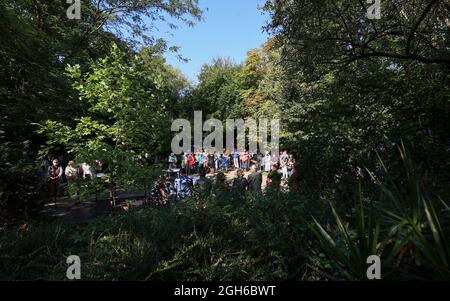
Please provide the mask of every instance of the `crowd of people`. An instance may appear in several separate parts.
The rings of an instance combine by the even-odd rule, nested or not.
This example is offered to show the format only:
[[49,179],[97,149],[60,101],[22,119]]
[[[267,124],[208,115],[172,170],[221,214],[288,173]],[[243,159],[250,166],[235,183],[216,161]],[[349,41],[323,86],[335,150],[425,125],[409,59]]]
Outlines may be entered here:
[[62,195],[61,186],[65,183],[69,185],[73,181],[79,179],[86,179],[88,180],[94,178],[97,174],[102,172],[103,167],[100,161],[96,161],[94,168],[85,162],[77,166],[74,161],[67,161],[64,155],[57,156],[50,154],[42,160],[41,167],[41,179],[43,184],[47,184],[49,189],[49,196],[55,200]]
[[169,168],[175,168],[180,167],[186,171],[187,175],[198,173],[200,168],[204,168],[214,173],[219,171],[226,172],[232,169],[236,170],[241,169],[249,171],[252,165],[257,165],[260,171],[269,173],[271,171],[273,164],[278,164],[280,170],[282,174],[282,179],[287,179],[294,173],[294,169],[296,162],[293,154],[289,154],[286,150],[279,155],[274,154],[272,155],[268,152],[264,155],[260,153],[250,153],[247,151],[240,152],[236,150],[232,151],[226,151],[222,153],[203,151],[204,152],[183,153],[180,157],[172,153],[169,157]]
[[[300,187],[300,178],[299,167],[293,154],[289,154],[285,149],[280,155],[260,154],[252,154],[247,151],[239,152],[235,150],[221,153],[208,152],[184,153],[180,156],[170,155],[168,161],[169,170],[176,170],[176,177],[171,181],[164,180],[156,183],[160,191],[169,188],[177,199],[184,199],[192,195],[193,191],[209,194],[214,189],[232,190],[237,193],[242,193],[246,191],[253,193],[262,193],[263,186],[269,191],[280,191],[283,183],[292,191],[298,191]],[[64,156],[56,156],[50,153],[42,162],[42,181],[49,186],[49,195],[56,200],[62,193],[61,189],[63,182],[69,185],[73,181],[79,179],[92,179],[103,170],[101,162],[95,162],[94,166],[84,163],[77,165],[72,161],[67,162]],[[232,170],[236,171],[236,177],[229,182],[225,174]],[[208,173],[215,175],[215,182],[206,177]],[[265,186],[263,182],[263,173],[267,174]]]
[[[263,193],[263,173],[267,173],[266,183],[265,187],[267,191],[279,192],[284,182],[290,191],[300,191],[300,175],[299,166],[296,162],[294,155],[285,150],[279,156],[268,153],[264,155],[260,154],[251,154],[247,151],[239,152],[236,150],[232,152],[216,153],[208,152],[184,153],[178,157],[172,153],[169,157],[168,162],[170,169],[180,169],[179,173],[174,182],[174,189],[178,199],[183,199],[192,195],[192,191],[211,192],[212,188],[221,189],[229,189],[237,193],[243,193],[247,191],[254,194]],[[236,170],[236,176],[229,184],[225,173],[231,170]],[[206,177],[207,173],[216,174],[214,183]],[[200,178],[196,180],[194,176],[198,174]],[[245,176],[248,171],[248,177]]]

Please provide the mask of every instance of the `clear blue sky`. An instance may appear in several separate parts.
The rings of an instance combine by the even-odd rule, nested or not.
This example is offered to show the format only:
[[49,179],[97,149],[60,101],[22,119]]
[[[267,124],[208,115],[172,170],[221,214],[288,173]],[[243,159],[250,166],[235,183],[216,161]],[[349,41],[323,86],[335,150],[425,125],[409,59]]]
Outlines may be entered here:
[[239,63],[245,59],[247,51],[253,48],[258,48],[268,39],[268,35],[261,29],[266,23],[268,16],[263,14],[257,7],[264,4],[266,0],[199,0],[199,4],[204,12],[204,20],[198,23],[193,27],[182,25],[177,29],[172,30],[162,24],[158,24],[159,32],[155,35],[165,38],[168,42],[169,46],[177,46],[181,47],[179,54],[191,60],[188,63],[180,62],[173,53],[166,54],[167,62],[181,70],[191,81],[197,82],[197,75],[203,64],[210,63],[215,57],[228,57]]

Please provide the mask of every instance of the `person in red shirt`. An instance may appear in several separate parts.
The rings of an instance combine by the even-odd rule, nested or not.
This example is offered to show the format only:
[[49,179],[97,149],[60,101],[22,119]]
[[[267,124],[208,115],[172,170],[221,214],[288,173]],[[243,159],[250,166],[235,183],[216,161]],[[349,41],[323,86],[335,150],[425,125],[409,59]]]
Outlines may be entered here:
[[191,170],[193,169],[196,162],[195,156],[193,154],[189,154],[188,165],[189,163],[189,169]]

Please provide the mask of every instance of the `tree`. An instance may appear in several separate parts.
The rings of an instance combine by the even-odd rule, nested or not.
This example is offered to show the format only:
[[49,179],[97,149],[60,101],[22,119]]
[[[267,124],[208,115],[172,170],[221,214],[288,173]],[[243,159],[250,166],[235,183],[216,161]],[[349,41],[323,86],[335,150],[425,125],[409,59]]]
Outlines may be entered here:
[[427,64],[437,64],[450,65],[447,48],[449,36],[448,23],[449,4],[444,0],[398,1],[382,1],[382,17],[378,20],[371,20],[365,16],[370,5],[361,0],[319,1],[308,0],[292,1],[279,0],[267,2],[264,9],[272,14],[272,20],[267,29],[276,35],[283,50],[285,62],[295,69],[300,69],[312,76],[317,76],[325,73],[332,68],[339,68],[356,61],[374,58],[381,58],[398,61],[411,61]]
[[188,112],[192,115],[194,110],[202,110],[204,116],[210,118],[215,118],[223,121],[228,118],[238,118],[245,114],[245,109],[240,106],[242,100],[239,93],[241,86],[239,74],[242,67],[229,59],[223,58],[218,58],[213,60],[212,64],[207,64],[203,65],[198,77],[199,83],[193,90],[188,97]]
[[274,44],[274,40],[269,40],[259,49],[254,49],[249,51],[239,76],[241,79],[242,85],[240,94],[244,102],[246,109],[246,117],[250,117],[255,119],[262,118],[280,118],[281,114],[278,102],[281,98],[281,89],[280,82],[281,70],[279,66],[280,55]]
[[[319,194],[336,185],[344,175],[354,179],[356,166],[375,167],[375,152],[392,155],[392,145],[404,138],[414,144],[414,158],[420,165],[430,187],[450,177],[445,170],[450,140],[448,122],[443,121],[450,111],[448,99],[448,72],[449,64],[446,46],[448,42],[448,5],[443,1],[382,1],[383,14],[381,20],[370,20],[365,16],[368,6],[362,1],[311,1],[307,0],[291,1],[267,1],[265,8],[273,17],[266,29],[275,35],[274,39],[280,52],[280,75],[281,95],[278,101],[285,112],[282,124],[290,130],[284,142],[299,153],[303,167],[304,178]],[[399,164],[394,158],[392,164]]]
[[[79,101],[77,91],[71,88],[71,80],[64,75],[66,64],[79,65],[82,73],[86,72],[92,63],[109,54],[112,41],[124,52],[128,54],[135,53],[139,46],[157,46],[166,42],[150,36],[156,20],[171,22],[175,19],[189,26],[201,19],[201,11],[196,0],[147,0],[143,1],[127,0],[101,0],[81,1],[82,11],[81,20],[69,20],[65,14],[69,5],[59,0],[38,1],[34,0],[6,0],[0,2],[0,97],[0,130],[2,134],[2,142],[6,145],[4,158],[15,158],[16,162],[27,162],[27,168],[23,168],[23,164],[13,163],[11,167],[0,170],[0,180],[7,185],[0,187],[6,202],[21,204],[21,194],[28,194],[29,184],[19,185],[31,173],[39,167],[34,163],[38,148],[47,141],[45,135],[36,135],[35,125],[50,119],[74,128],[78,124],[72,120],[85,116],[89,105],[85,99]],[[165,92],[174,94],[171,88]],[[17,172],[7,172],[12,168]],[[174,52],[177,47],[170,47]],[[28,154],[24,156],[24,148]]]
[[68,66],[67,70],[74,81],[73,87],[78,91],[81,99],[89,104],[89,108],[84,116],[76,119],[76,123],[74,127],[53,120],[49,120],[42,124],[39,132],[45,134],[50,138],[47,147],[63,144],[71,154],[76,155],[78,163],[87,162],[92,164],[97,159],[107,166],[109,170],[108,177],[111,205],[115,206],[117,185],[125,185],[133,181],[133,170],[138,169],[143,163],[139,158],[159,147],[161,142],[169,135],[170,121],[167,111],[168,100],[166,97],[164,83],[159,74],[145,67],[142,56],[128,57],[118,49],[117,45],[113,45],[110,55],[93,63],[88,73],[82,73],[79,66]]

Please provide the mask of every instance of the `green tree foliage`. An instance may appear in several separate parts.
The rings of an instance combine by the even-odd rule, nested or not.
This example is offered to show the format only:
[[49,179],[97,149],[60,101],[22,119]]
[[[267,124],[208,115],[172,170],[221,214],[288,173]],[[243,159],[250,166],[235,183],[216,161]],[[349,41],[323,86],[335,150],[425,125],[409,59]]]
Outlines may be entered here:
[[281,96],[281,89],[280,82],[281,71],[278,66],[280,58],[278,49],[274,48],[274,40],[269,40],[263,45],[261,49],[254,49],[249,51],[242,70],[240,74],[243,83],[241,93],[241,97],[244,99],[247,117],[258,118],[280,118],[280,106],[277,104]]
[[195,110],[203,111],[205,118],[215,118],[220,120],[224,120],[229,117],[241,117],[239,109],[241,107],[242,101],[239,93],[241,85],[239,77],[239,73],[242,68],[241,65],[236,64],[227,58],[215,58],[212,63],[203,65],[198,78],[199,82],[195,88],[190,92],[183,106],[186,112],[191,119]]
[[32,224],[2,232],[0,238],[0,279],[61,279],[65,274],[64,258],[73,253],[89,258],[83,263],[85,279],[194,280],[365,280],[368,255],[380,255],[383,262],[383,279],[449,279],[449,179],[450,122],[448,41],[449,37],[448,5],[446,0],[382,1],[382,19],[370,20],[366,15],[369,3],[353,0],[268,0],[263,9],[272,17],[266,28],[273,36],[261,48],[250,50],[242,64],[220,57],[204,65],[195,87],[176,69],[166,63],[163,56],[166,51],[178,49],[151,35],[155,21],[177,19],[189,26],[202,16],[196,0],[105,0],[83,1],[82,20],[68,20],[60,1],[12,0],[0,2],[0,109],[0,217],[11,222],[10,212],[26,217],[31,213],[38,194],[35,150],[40,147],[44,153],[55,147],[64,147],[79,163],[100,160],[107,169],[107,177],[80,183],[90,189],[108,186],[113,206],[118,187],[146,192],[158,174],[141,159],[146,155],[166,155],[170,150],[170,122],[176,118],[192,118],[195,110],[203,111],[204,118],[281,118],[283,147],[295,153],[300,164],[301,192],[269,193],[255,197],[244,194],[235,195],[220,182],[213,196],[198,195],[163,208],[141,210],[118,216],[101,217],[82,225],[62,225],[57,222],[43,226]]
[[134,44],[146,44],[155,42],[155,38],[151,35],[153,30],[155,30],[155,21],[165,21],[172,28],[178,27],[173,21],[174,19],[179,21],[186,26],[193,26],[196,21],[202,20],[202,11],[198,5],[198,0],[95,0],[89,2],[89,8],[92,12],[93,18],[86,19],[89,24],[83,37],[85,39],[96,34],[97,30],[104,27],[114,32],[118,32],[121,37],[127,34],[133,37],[130,41]]
[[318,76],[333,68],[345,66],[359,60],[366,60],[370,58],[383,58],[406,63],[410,61],[425,64],[450,64],[447,47],[449,38],[448,21],[449,7],[445,0],[427,0],[403,2],[399,1],[385,1],[381,4],[382,12],[381,20],[370,20],[366,15],[370,5],[362,1],[353,0],[325,1],[302,0],[294,1],[279,0],[267,2],[264,8],[271,14],[272,20],[268,27],[280,40],[287,63],[295,71],[300,69],[311,76]]
[[[39,167],[35,162],[37,151],[46,141],[46,136],[36,134],[35,124],[48,120],[64,123],[68,126],[75,126],[72,120],[84,116],[89,105],[85,100],[79,100],[77,91],[72,88],[72,80],[65,75],[66,64],[79,65],[82,72],[87,71],[92,63],[109,54],[112,41],[126,54],[135,53],[138,45],[159,49],[159,54],[168,49],[165,41],[149,36],[154,27],[155,21],[162,19],[169,23],[177,19],[190,26],[196,21],[201,19],[201,13],[196,0],[181,0],[121,1],[109,0],[81,1],[81,20],[69,20],[65,14],[69,5],[59,0],[38,1],[30,0],[7,0],[0,2],[0,129],[5,146],[3,159],[11,161],[1,169],[0,180],[7,186],[2,186],[2,198],[17,204],[21,203],[20,196],[29,193],[29,184],[24,178],[31,178]],[[172,103],[179,94],[172,89],[185,88],[185,80],[177,71],[171,70],[160,59],[163,69],[177,80],[171,80],[167,84],[173,87],[166,90],[165,94],[170,94]],[[22,159],[27,160],[28,168],[22,168]],[[152,57],[156,57],[156,49],[151,49]],[[159,64],[152,58],[153,65]],[[36,180],[35,189],[40,184]],[[27,158],[21,156],[27,152]],[[15,183],[12,187],[7,183]],[[11,169],[18,171],[12,173]]]
[[381,20],[370,20],[365,17],[367,10],[363,1],[269,1],[264,7],[273,17],[267,29],[275,34],[275,40],[281,52],[282,77],[282,96],[279,101],[285,110],[283,124],[290,129],[285,143],[293,149],[297,149],[304,167],[305,178],[318,192],[335,185],[335,175],[354,178],[357,166],[372,166],[376,163],[374,151],[392,153],[392,144],[405,137],[414,144],[414,159],[418,162],[430,185],[444,182],[449,178],[447,156],[450,143],[448,123],[443,120],[450,113],[448,82],[448,50],[444,45],[448,44],[447,6],[444,1],[382,2],[383,14]]
[[34,159],[32,154],[30,141],[25,141],[21,143],[15,143],[6,140],[3,132],[0,126],[0,174],[5,175],[0,182],[0,222],[7,224],[13,224],[18,220],[27,220],[39,205],[39,187],[37,183],[41,182],[39,171],[35,169]]
[[281,71],[278,66],[280,56],[271,39],[260,49],[253,49],[248,52],[245,61],[241,64],[236,64],[225,58],[217,58],[211,64],[203,66],[198,78],[199,82],[190,92],[186,98],[186,105],[191,115],[193,110],[202,110],[206,116],[224,120],[228,118],[280,118],[280,112],[278,102],[281,97]]
[[77,119],[74,127],[51,120],[44,123],[39,131],[50,137],[47,146],[64,145],[68,151],[76,156],[78,162],[89,162],[92,166],[95,160],[99,160],[109,167],[109,181],[111,196],[114,202],[116,185],[132,180],[132,170],[141,163],[138,156],[144,157],[147,152],[158,150],[169,135],[170,121],[167,109],[168,101],[164,79],[160,74],[148,68],[144,62],[147,58],[138,56],[128,57],[114,44],[110,55],[93,63],[89,73],[83,74],[78,66],[68,66],[67,70],[71,77],[75,80],[74,87],[79,93],[81,99],[89,104],[89,108],[85,116]]
[[[31,138],[34,146],[42,142],[34,134],[30,124],[52,117],[62,121],[73,114],[77,114],[83,107],[82,103],[75,101],[77,95],[70,88],[70,83],[64,75],[66,64],[78,65],[85,69],[89,63],[109,53],[110,42],[115,42],[123,51],[132,52],[131,47],[146,34],[144,23],[153,24],[152,22],[144,22],[144,18],[155,20],[160,18],[170,20],[174,18],[181,19],[191,25],[193,21],[201,19],[201,12],[195,0],[171,1],[173,0],[127,1],[102,0],[82,2],[82,20],[69,20],[66,15],[67,6],[57,0],[45,1],[37,1],[25,0],[15,1],[7,0],[0,3],[0,25],[2,29],[0,47],[1,58],[0,83],[0,92],[2,115],[7,139],[18,137]],[[134,33],[131,39],[120,39],[120,28],[127,28]],[[164,41],[151,39],[152,44],[164,44]]]
[[164,82],[164,98],[168,99],[167,109],[170,116],[174,118],[178,118],[184,113],[184,109],[181,105],[187,95],[192,88],[192,84],[180,70],[166,63],[164,55],[167,50],[167,44],[163,41],[159,41],[153,45],[142,48],[140,52],[143,59],[143,63],[146,69],[151,70],[161,78]]

